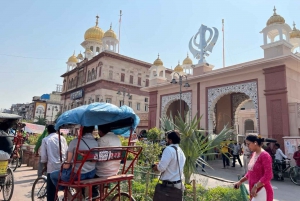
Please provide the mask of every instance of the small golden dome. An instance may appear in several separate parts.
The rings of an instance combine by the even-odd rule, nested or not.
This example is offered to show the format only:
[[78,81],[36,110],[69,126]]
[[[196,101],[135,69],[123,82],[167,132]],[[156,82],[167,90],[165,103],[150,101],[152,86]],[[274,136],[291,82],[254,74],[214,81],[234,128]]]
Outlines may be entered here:
[[87,47],[85,53],[94,53],[88,48]]
[[70,58],[69,56],[68,62],[78,63],[78,60],[75,55],[75,50],[73,54]]
[[267,26],[271,25],[272,24],[283,24],[285,23],[285,19],[276,13],[276,10],[275,5],[273,10],[274,12],[273,16],[271,16],[267,22]]
[[85,40],[93,40],[100,41],[103,37],[104,33],[102,29],[98,27],[98,18],[100,17],[96,16],[96,24],[95,26],[90,28],[85,32],[84,37]]
[[154,61],[153,65],[158,66],[163,66],[163,62],[162,61],[159,57],[159,55],[158,53],[158,58]]
[[180,62],[178,62],[178,65],[174,68],[174,72],[179,72],[177,73],[182,72],[183,72],[183,68],[180,64]]
[[83,56],[81,53],[82,52],[80,52],[77,57],[77,59],[83,60],[84,57]]
[[110,25],[110,29],[104,33],[104,37],[111,37],[115,39],[117,39],[117,37],[115,33],[112,29],[112,25]]
[[300,38],[300,30],[296,29],[296,26],[295,25],[297,24],[293,23],[293,29],[291,33],[290,34],[290,38]]
[[192,65],[193,64],[191,58],[190,60],[188,53],[187,56],[183,61],[183,65]]

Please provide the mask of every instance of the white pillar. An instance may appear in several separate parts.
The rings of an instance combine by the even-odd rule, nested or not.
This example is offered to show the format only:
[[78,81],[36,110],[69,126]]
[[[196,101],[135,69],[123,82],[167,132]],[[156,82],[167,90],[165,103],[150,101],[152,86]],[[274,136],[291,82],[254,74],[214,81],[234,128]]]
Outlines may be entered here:
[[263,33],[264,41],[264,45],[268,44],[267,43],[267,34],[265,33]]
[[282,29],[280,28],[278,29],[279,33],[280,40],[283,40]]

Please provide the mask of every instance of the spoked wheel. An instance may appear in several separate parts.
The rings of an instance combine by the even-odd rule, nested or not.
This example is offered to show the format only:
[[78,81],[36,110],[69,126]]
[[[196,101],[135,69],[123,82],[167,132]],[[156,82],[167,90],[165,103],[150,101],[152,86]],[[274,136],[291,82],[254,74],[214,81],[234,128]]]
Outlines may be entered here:
[[47,199],[47,177],[45,176],[40,176],[42,177],[37,178],[33,184],[31,194],[32,201],[46,201]]
[[3,193],[3,195],[4,201],[10,201],[12,197],[14,189],[14,178],[12,170],[9,167],[7,170],[7,176],[6,176],[4,184],[2,189]]
[[299,185],[300,185],[300,168],[296,167],[292,167],[289,174],[291,180],[294,184]]
[[14,156],[13,155],[13,159],[12,157],[10,163],[10,167],[14,172],[17,168],[19,163],[19,158]]
[[23,155],[23,151],[21,148],[19,151],[19,156],[18,167],[21,167],[22,163]]
[[114,197],[110,200],[113,201],[135,201],[135,200],[132,196],[130,197],[128,193],[121,192],[120,194],[120,198],[119,195],[119,194],[114,195]]

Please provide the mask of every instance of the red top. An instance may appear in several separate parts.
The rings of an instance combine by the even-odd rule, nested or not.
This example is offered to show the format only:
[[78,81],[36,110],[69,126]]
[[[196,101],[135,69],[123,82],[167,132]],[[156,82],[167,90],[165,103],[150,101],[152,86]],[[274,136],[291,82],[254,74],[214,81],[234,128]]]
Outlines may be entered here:
[[296,151],[293,156],[294,160],[295,158],[296,164],[299,168],[300,166],[300,151]]
[[[249,183],[249,192],[251,192],[251,190],[256,183],[259,182],[263,183],[267,194],[267,200],[265,201],[273,201],[273,190],[270,182],[273,176],[272,167],[272,159],[270,155],[266,151],[262,151],[257,157],[256,152],[253,153],[251,159],[249,163],[250,165],[250,163],[254,164],[252,168],[251,169],[249,164],[248,168],[249,168],[247,174],[244,176],[248,179]],[[254,160],[257,159],[256,161]]]

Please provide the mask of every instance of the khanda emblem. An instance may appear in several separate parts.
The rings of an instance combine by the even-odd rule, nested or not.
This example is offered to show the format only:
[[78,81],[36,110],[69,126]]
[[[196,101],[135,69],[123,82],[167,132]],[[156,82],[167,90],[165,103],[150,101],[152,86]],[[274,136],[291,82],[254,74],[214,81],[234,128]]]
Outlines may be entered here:
[[[189,46],[190,51],[197,60],[198,58],[198,64],[206,63],[205,57],[210,55],[208,53],[208,52],[212,52],[213,48],[215,45],[217,41],[219,33],[217,29],[214,26],[212,29],[202,24],[195,36],[194,36],[190,39]],[[209,32],[209,36],[206,40],[206,34],[207,30]],[[196,49],[192,46],[194,45],[197,49]]]

